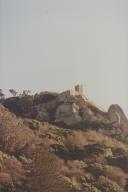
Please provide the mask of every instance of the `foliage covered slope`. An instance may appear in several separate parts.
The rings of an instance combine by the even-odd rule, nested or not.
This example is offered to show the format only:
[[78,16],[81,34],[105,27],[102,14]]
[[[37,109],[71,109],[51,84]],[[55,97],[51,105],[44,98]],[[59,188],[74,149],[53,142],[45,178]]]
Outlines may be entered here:
[[89,101],[81,97],[65,97],[58,94],[44,93],[46,94],[20,98],[16,97],[5,100],[1,106],[0,104],[0,192],[6,192],[10,191],[23,192],[74,192],[78,191],[85,192],[128,192],[128,151],[127,136],[128,128],[127,119],[118,105],[111,106],[107,112],[104,112]]

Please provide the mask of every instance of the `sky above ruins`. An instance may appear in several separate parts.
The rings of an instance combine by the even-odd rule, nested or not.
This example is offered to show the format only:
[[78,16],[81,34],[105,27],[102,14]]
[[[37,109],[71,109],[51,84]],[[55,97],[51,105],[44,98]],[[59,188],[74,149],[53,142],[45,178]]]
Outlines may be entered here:
[[87,96],[100,106],[107,110],[108,106],[112,103],[119,103],[128,114],[128,77],[127,73],[128,69],[128,0],[0,0],[0,87],[7,93],[8,88],[13,88],[19,91],[26,89],[30,89],[38,92],[47,90],[52,91],[62,91],[71,88],[78,83],[83,84]]

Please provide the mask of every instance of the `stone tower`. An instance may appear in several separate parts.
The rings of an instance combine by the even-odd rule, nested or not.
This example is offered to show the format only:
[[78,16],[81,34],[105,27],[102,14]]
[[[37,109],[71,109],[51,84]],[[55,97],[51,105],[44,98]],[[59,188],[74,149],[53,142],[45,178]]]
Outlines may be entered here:
[[75,95],[81,95],[81,97],[84,93],[83,86],[81,85],[76,85],[75,88]]

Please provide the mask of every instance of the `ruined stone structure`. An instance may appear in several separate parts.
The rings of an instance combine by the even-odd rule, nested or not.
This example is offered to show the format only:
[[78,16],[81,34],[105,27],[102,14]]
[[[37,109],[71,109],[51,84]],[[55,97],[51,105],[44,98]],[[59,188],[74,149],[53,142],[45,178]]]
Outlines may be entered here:
[[83,86],[81,85],[78,85],[74,86],[74,88],[67,91],[68,94],[74,96],[83,96],[84,94]]
[[31,96],[32,96],[32,94],[31,90],[23,90],[23,93],[19,95],[20,97]]
[[75,85],[73,89],[70,89],[59,94],[57,98],[60,102],[66,102],[67,101],[68,103],[69,99],[71,99],[71,96],[82,96],[85,100],[86,98],[84,95],[83,86],[81,85],[76,85],[76,87]]

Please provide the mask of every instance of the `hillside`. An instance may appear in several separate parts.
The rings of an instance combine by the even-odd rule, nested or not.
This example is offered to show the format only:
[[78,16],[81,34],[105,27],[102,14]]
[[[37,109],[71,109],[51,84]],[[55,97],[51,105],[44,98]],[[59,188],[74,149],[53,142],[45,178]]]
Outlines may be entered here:
[[128,121],[121,107],[117,105],[111,105],[107,112],[103,111],[94,104],[84,95],[81,87],[76,86],[73,90],[66,91],[62,93],[42,92],[38,94],[22,96],[12,97],[2,100],[0,107],[0,184],[0,192],[6,192],[11,191],[22,192],[85,192],[128,192]]

